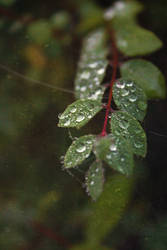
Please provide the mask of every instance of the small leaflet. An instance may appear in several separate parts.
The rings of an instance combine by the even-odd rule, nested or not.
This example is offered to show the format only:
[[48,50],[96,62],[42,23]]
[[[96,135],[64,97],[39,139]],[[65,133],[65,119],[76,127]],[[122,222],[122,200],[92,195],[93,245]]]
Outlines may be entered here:
[[133,154],[132,149],[130,144],[127,140],[120,136],[119,137],[110,134],[106,136],[98,139],[96,142],[94,146],[94,151],[96,155],[99,159],[103,160],[112,168],[124,174],[128,175],[132,174],[133,169],[134,165],[133,158]]
[[61,127],[75,127],[78,129],[88,123],[102,108],[102,104],[97,101],[93,100],[78,100],[68,106],[64,112],[60,115],[59,116],[59,121],[58,126]]
[[126,18],[116,17],[118,18],[113,19],[113,26],[115,31],[117,47],[124,55],[128,56],[132,56],[145,55],[153,52],[161,48],[162,47],[162,43],[158,37],[152,32],[143,28],[136,24],[135,20]]
[[147,150],[146,134],[145,133],[139,122],[132,116],[126,112],[122,111],[118,111],[114,113],[113,113],[111,117],[111,121],[110,126],[111,124],[111,130],[112,134],[119,137],[119,136],[123,136],[126,139],[131,143],[133,153],[140,156],[145,157]]
[[86,185],[87,191],[93,200],[97,200],[97,199],[100,195],[102,193],[104,180],[103,170],[102,166],[102,162],[100,161],[95,161],[90,167],[87,173],[85,178],[86,180]]
[[79,66],[76,77],[75,82],[75,94],[77,99],[86,99],[102,101],[101,100],[104,93],[105,89],[102,85],[101,87],[100,84],[104,77],[106,65],[107,65],[106,54],[105,37],[105,33],[103,29],[96,31],[92,33],[86,38],[85,39],[83,43],[83,47],[79,64]]
[[125,79],[121,79],[116,81],[113,87],[113,96],[115,104],[117,105],[119,109],[127,112],[133,116],[138,120],[142,121],[143,120],[146,113],[147,105],[147,100],[146,96],[144,92],[140,86],[136,85],[134,81]]
[[143,59],[133,59],[124,63],[121,67],[121,73],[122,77],[127,77],[130,79],[135,81],[144,91],[147,96],[148,99],[162,98],[163,100],[166,96],[166,88],[165,79],[162,73],[155,65],[148,61]]
[[86,159],[88,158],[92,150],[93,145],[95,137],[94,135],[86,135],[78,138],[74,141],[73,142],[67,151],[64,160],[64,164],[65,168],[71,168],[75,167],[80,164]]

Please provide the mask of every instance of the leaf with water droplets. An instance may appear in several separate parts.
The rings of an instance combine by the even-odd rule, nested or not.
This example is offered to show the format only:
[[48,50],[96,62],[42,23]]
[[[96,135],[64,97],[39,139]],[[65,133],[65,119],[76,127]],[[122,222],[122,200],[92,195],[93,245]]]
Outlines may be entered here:
[[95,161],[90,167],[86,175],[86,182],[87,192],[89,193],[93,200],[97,200],[97,199],[100,195],[103,189],[104,178],[103,173],[102,162],[100,161]]
[[93,100],[77,100],[66,108],[66,109],[59,117],[59,121],[58,126],[61,127],[74,127],[78,128],[78,129],[86,124],[91,119],[102,109],[102,105],[100,102]]
[[105,34],[103,29],[91,33],[88,37],[86,37],[83,43],[83,47],[79,64],[79,66],[75,81],[75,94],[77,99],[86,99],[97,100],[101,101],[105,89],[102,85],[101,87],[100,84],[103,79],[105,73],[105,69],[107,64],[106,56],[105,35]]
[[88,135],[77,138],[74,142],[73,140],[73,142],[67,151],[64,160],[64,164],[65,168],[71,168],[76,166],[80,164],[87,158],[88,158],[92,150],[93,145],[95,137],[94,135]]
[[134,164],[133,159],[133,154],[132,149],[130,144],[127,140],[120,136],[119,137],[114,135],[110,134],[97,140],[94,146],[94,151],[97,157],[106,162],[109,166],[118,171],[124,174],[129,175],[132,173]]
[[147,105],[147,99],[145,94],[143,90],[140,86],[136,85],[134,81],[125,79],[121,79],[116,81],[113,87],[113,96],[115,104],[121,109],[121,110],[126,111],[133,116],[138,120],[142,121],[143,120],[146,113]]
[[144,157],[146,154],[147,148],[146,135],[143,129],[138,121],[132,116],[126,112],[122,111],[118,111],[114,113],[113,113],[111,117],[111,128],[112,134],[119,137],[119,136],[123,136],[126,139],[131,143],[133,153]]
[[137,25],[135,21],[127,18],[120,18],[116,17],[118,18],[113,19],[113,25],[115,32],[117,46],[120,51],[126,55],[129,56],[145,55],[155,51],[161,48],[162,47],[162,43],[156,35],[150,31],[143,28],[138,25]]
[[132,80],[133,80],[144,90],[146,94],[148,99],[159,98],[165,98],[166,96],[166,90],[165,79],[163,75],[159,69],[154,65],[150,62],[142,59],[135,59],[125,62],[121,67],[121,73],[123,77],[127,77]]

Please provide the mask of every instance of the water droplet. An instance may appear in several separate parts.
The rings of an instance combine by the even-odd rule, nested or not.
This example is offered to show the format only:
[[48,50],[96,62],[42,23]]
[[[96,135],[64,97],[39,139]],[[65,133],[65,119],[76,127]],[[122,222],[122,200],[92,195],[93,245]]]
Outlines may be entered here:
[[111,159],[113,157],[109,154],[107,155],[106,156],[107,159]]
[[128,95],[129,93],[129,91],[125,89],[123,89],[121,93],[121,94],[123,97]]
[[136,148],[141,148],[142,146],[142,144],[140,143],[135,142],[134,145]]
[[111,144],[109,148],[110,148],[110,151],[116,151],[117,150],[117,146],[115,144]]
[[72,112],[70,113],[75,113],[77,109],[78,108],[73,107],[70,111]]
[[94,185],[94,181],[92,181],[91,180],[90,185]]
[[96,62],[89,64],[89,67],[92,68],[96,68],[98,65],[98,63]]
[[67,120],[64,124],[64,126],[69,126],[70,124],[70,120]]
[[125,87],[125,83],[123,82],[117,82],[116,85],[117,88],[123,89]]
[[85,152],[84,151],[86,150],[86,146],[84,145],[82,145],[75,150],[79,153]]
[[76,119],[77,122],[80,122],[84,120],[85,118],[85,116],[83,115],[79,115]]
[[105,70],[106,69],[102,68],[98,70],[97,73],[99,74],[103,74]]
[[83,86],[80,88],[81,92],[87,91],[86,90],[86,86]]
[[144,111],[147,107],[147,104],[145,102],[139,101],[138,104],[139,109]]
[[90,72],[83,72],[80,77],[83,79],[89,79],[90,75]]
[[126,84],[128,87],[132,87],[133,86],[133,82],[129,82]]
[[135,102],[137,100],[137,96],[132,96],[130,97],[129,98],[130,103],[131,102]]
[[124,121],[123,121],[119,122],[119,124],[120,128],[125,129],[127,129],[129,126],[128,122]]

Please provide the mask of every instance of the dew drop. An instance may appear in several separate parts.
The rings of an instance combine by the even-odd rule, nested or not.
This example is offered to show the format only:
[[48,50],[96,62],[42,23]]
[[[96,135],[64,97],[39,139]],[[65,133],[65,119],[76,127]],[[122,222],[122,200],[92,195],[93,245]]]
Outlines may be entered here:
[[117,82],[116,85],[117,88],[123,89],[125,87],[125,83],[123,82]]
[[115,144],[111,144],[109,148],[110,148],[110,151],[116,151],[117,150],[117,146]]
[[82,86],[80,89],[81,93],[82,92],[86,91],[86,86]]
[[96,72],[100,75],[103,74],[105,70],[103,67],[102,69],[100,69]]
[[122,95],[123,97],[128,95],[129,93],[129,91],[125,89],[123,89],[121,93],[121,97]]
[[133,86],[133,82],[129,82],[126,84],[128,87],[132,87]]
[[70,120],[67,120],[64,124],[64,126],[69,126],[70,124]]
[[80,122],[84,120],[85,118],[85,116],[83,115],[79,115],[76,119],[77,122]]
[[92,181],[91,180],[90,185],[94,185],[94,181]]
[[135,142],[134,145],[136,148],[141,148],[142,146],[142,144],[140,143]]
[[77,109],[78,108],[73,107],[70,111],[72,112],[70,113],[75,113]]
[[90,72],[83,72],[80,77],[83,79],[89,79],[90,75]]
[[84,145],[82,145],[76,149],[76,152],[81,153],[85,151],[86,150],[86,146]]
[[137,96],[132,96],[130,97],[129,98],[130,103],[131,102],[135,102],[137,100]]
[[96,62],[89,64],[89,67],[92,68],[96,68],[98,65],[98,63]]

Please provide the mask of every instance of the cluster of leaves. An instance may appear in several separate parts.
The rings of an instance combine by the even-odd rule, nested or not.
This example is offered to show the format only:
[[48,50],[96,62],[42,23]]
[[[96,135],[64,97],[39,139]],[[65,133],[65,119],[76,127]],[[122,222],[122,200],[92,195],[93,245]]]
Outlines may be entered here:
[[[146,114],[148,99],[164,98],[166,94],[165,83],[164,77],[157,67],[147,60],[141,59],[132,59],[123,63],[120,68],[121,75],[121,79],[116,79],[113,88],[113,100],[117,108],[111,115],[110,124],[110,133],[105,136],[87,135],[80,137],[73,141],[66,154],[64,160],[64,167],[68,169],[77,166],[90,156],[92,150],[95,156],[95,160],[91,165],[86,175],[85,180],[87,190],[91,197],[96,200],[102,192],[104,179],[104,174],[102,162],[106,162],[109,166],[123,174],[129,175],[132,174],[134,165],[134,155],[145,157],[147,149],[146,135],[140,123],[142,122]],[[107,49],[105,24],[100,30],[95,30],[84,39],[82,51],[75,83],[75,95],[78,100],[71,104],[67,108],[59,117],[59,127],[63,127],[70,128],[74,127],[79,129],[90,121],[105,105],[102,101],[102,98],[106,87],[101,84],[105,74],[107,64],[106,53]],[[138,2],[116,2],[115,5],[104,13],[104,23],[114,28],[117,49],[126,56],[132,56],[145,55],[158,49],[162,46],[161,41],[151,32],[142,28],[137,24],[136,15],[141,11],[142,7]]]

